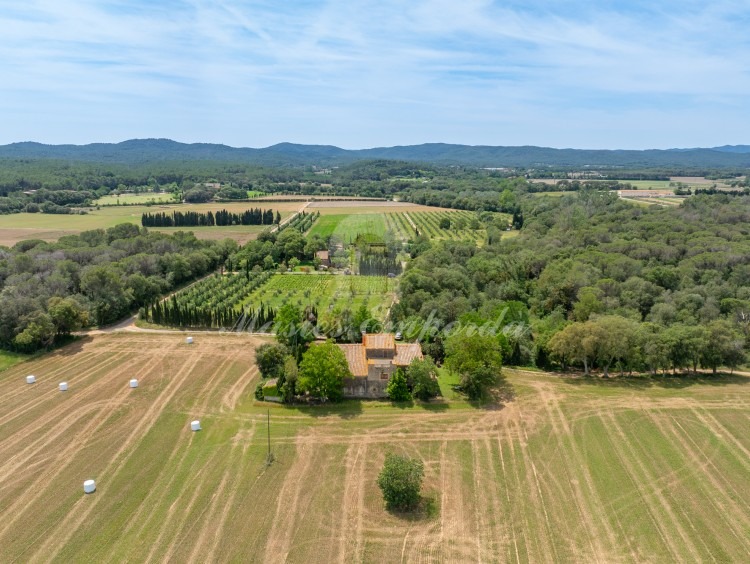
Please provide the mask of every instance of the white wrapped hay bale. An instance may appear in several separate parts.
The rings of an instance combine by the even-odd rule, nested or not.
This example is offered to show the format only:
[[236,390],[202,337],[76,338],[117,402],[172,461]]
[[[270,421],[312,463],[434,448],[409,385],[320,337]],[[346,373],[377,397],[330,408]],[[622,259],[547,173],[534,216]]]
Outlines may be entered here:
[[68,386],[67,382],[63,382],[59,383],[59,390],[62,391],[66,391],[68,390]]
[[84,493],[88,494],[93,493],[96,489],[96,485],[94,480],[86,480],[83,485]]
[[138,380],[136,379],[131,379],[129,382],[130,389],[131,388],[137,388],[138,386]]
[[26,377],[26,383],[29,384],[34,384],[36,380],[34,375],[29,375],[27,376]]
[[191,422],[191,430],[193,431],[197,431],[201,430],[200,421],[198,420],[196,420]]
[[193,337],[189,336],[186,339],[186,343],[189,344],[193,344]]

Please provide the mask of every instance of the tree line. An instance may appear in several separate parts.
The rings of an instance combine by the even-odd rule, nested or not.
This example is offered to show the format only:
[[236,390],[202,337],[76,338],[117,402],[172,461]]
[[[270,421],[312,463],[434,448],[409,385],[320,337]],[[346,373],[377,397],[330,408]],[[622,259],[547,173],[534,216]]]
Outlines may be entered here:
[[145,227],[179,227],[212,226],[253,225],[265,225],[280,224],[281,216],[278,210],[274,216],[274,211],[270,209],[262,210],[258,208],[253,208],[240,213],[235,213],[224,210],[201,212],[188,211],[184,212],[175,210],[170,215],[164,212],[148,213],[142,213],[141,225]]

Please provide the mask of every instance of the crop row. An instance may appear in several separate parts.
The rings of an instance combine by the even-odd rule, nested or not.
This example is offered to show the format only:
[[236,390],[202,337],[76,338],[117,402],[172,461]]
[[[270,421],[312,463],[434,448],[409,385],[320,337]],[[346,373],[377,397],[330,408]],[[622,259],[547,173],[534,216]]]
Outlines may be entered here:
[[415,234],[414,230],[404,214],[405,213],[390,213],[385,215],[386,225],[386,229],[392,232],[399,238],[403,240],[407,240],[413,238]]
[[[454,212],[422,212],[410,213],[410,216],[416,225],[420,232],[424,234],[431,239],[445,239],[467,241],[480,241],[484,239],[485,233],[483,229],[469,229],[470,222],[476,219],[476,216],[470,212],[462,211]],[[440,223],[441,219],[449,219],[452,226],[448,229],[441,228]],[[462,226],[459,228],[454,227],[457,220]]]
[[198,283],[176,294],[175,299],[179,306],[203,308],[236,308],[248,294],[265,283],[271,277],[271,273],[267,272],[255,273],[251,272],[247,274],[235,274],[223,275],[217,274]]

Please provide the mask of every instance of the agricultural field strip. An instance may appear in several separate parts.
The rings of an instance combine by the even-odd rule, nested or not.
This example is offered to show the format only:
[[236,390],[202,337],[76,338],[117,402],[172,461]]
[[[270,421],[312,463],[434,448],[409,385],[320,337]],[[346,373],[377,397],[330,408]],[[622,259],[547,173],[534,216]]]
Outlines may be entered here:
[[467,223],[477,216],[474,212],[463,210],[410,211],[405,212],[385,210],[383,214],[360,213],[323,215],[309,231],[307,235],[316,235],[325,239],[331,236],[339,238],[346,243],[353,242],[359,234],[373,234],[377,236],[383,236],[386,231],[393,233],[398,239],[407,240],[414,237],[414,230],[410,223],[409,218],[413,221],[421,232],[433,239],[442,239],[476,241],[483,241],[486,237],[486,232],[484,228],[473,230],[466,228],[460,230],[439,228],[439,220],[445,218],[454,220],[460,218]]

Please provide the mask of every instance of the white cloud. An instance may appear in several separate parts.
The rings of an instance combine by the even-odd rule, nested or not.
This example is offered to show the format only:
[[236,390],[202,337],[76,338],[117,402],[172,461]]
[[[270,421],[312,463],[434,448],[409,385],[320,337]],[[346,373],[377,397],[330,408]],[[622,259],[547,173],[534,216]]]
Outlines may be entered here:
[[482,144],[529,144],[604,147],[673,146],[741,142],[750,122],[746,108],[750,91],[750,41],[745,33],[750,9],[736,2],[672,2],[638,8],[632,3],[606,9],[584,2],[500,4],[486,0],[457,2],[449,0],[396,1],[260,2],[192,0],[168,2],[32,0],[11,11],[0,6],[1,142],[31,139],[55,142],[81,142],[152,136],[256,146],[287,140],[357,147],[436,141]]

